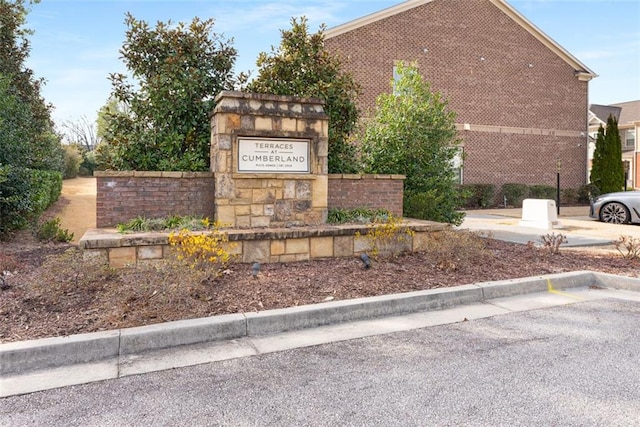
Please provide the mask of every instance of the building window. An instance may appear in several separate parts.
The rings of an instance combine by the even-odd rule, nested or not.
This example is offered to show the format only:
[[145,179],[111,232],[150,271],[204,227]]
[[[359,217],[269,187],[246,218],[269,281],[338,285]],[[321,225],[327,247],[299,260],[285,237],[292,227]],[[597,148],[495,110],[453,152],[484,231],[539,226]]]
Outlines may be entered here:
[[625,132],[625,147],[635,147],[635,129],[627,129]]

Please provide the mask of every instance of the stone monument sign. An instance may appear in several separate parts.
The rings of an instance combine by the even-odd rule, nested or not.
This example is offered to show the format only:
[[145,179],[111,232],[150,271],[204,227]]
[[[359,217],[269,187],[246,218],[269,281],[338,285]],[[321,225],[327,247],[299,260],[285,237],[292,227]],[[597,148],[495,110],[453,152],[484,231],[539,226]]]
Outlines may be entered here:
[[214,174],[215,184],[215,219],[227,226],[242,228],[281,227],[316,225],[325,222],[327,216],[328,166],[328,118],[323,109],[323,101],[318,99],[224,91],[218,95],[211,123],[212,132],[211,145],[211,170]]

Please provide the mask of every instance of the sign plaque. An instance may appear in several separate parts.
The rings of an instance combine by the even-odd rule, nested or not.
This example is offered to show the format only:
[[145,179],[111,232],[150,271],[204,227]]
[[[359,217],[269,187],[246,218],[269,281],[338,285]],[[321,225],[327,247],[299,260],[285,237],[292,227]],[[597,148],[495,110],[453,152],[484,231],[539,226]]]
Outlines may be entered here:
[[309,159],[310,149],[310,141],[302,139],[272,138],[256,138],[238,137],[238,172],[265,173],[310,173],[310,164]]

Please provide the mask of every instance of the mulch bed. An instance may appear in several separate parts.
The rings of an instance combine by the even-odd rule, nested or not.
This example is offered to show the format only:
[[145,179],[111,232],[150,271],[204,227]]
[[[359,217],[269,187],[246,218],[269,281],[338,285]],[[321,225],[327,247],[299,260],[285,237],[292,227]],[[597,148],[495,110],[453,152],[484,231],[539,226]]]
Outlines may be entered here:
[[83,259],[80,252],[72,245],[39,244],[24,238],[12,243],[4,242],[0,248],[0,270],[10,271],[0,291],[0,343],[137,326],[168,321],[240,312],[251,312],[309,304],[475,283],[581,270],[591,270],[636,277],[640,275],[640,262],[614,255],[561,249],[559,254],[551,254],[543,248],[509,243],[467,234],[461,241],[444,242],[429,252],[400,255],[394,258],[374,260],[371,269],[365,269],[359,258],[326,259],[284,264],[263,264],[257,277],[253,277],[251,264],[232,264],[219,278],[168,263],[115,270]]

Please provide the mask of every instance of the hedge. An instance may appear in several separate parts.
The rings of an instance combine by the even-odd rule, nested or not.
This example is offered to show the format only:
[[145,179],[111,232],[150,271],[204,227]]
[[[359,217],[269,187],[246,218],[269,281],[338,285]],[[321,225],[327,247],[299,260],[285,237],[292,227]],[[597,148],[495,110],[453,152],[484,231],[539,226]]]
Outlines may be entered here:
[[530,185],[528,193],[527,198],[540,199],[548,199],[555,200],[557,196],[557,188],[552,186],[544,185]]
[[478,208],[486,208],[492,206],[495,198],[496,186],[492,184],[465,184],[458,187],[464,199],[464,207],[469,209]]
[[529,190],[528,186],[524,184],[512,183],[507,183],[502,185],[502,193],[505,198],[506,196],[506,204],[511,206],[518,207],[522,207],[522,201],[527,197]]
[[37,170],[7,165],[0,165],[0,237],[12,232],[26,227],[30,222],[38,219],[42,213],[58,199],[61,193],[62,185],[62,176],[60,172]]

